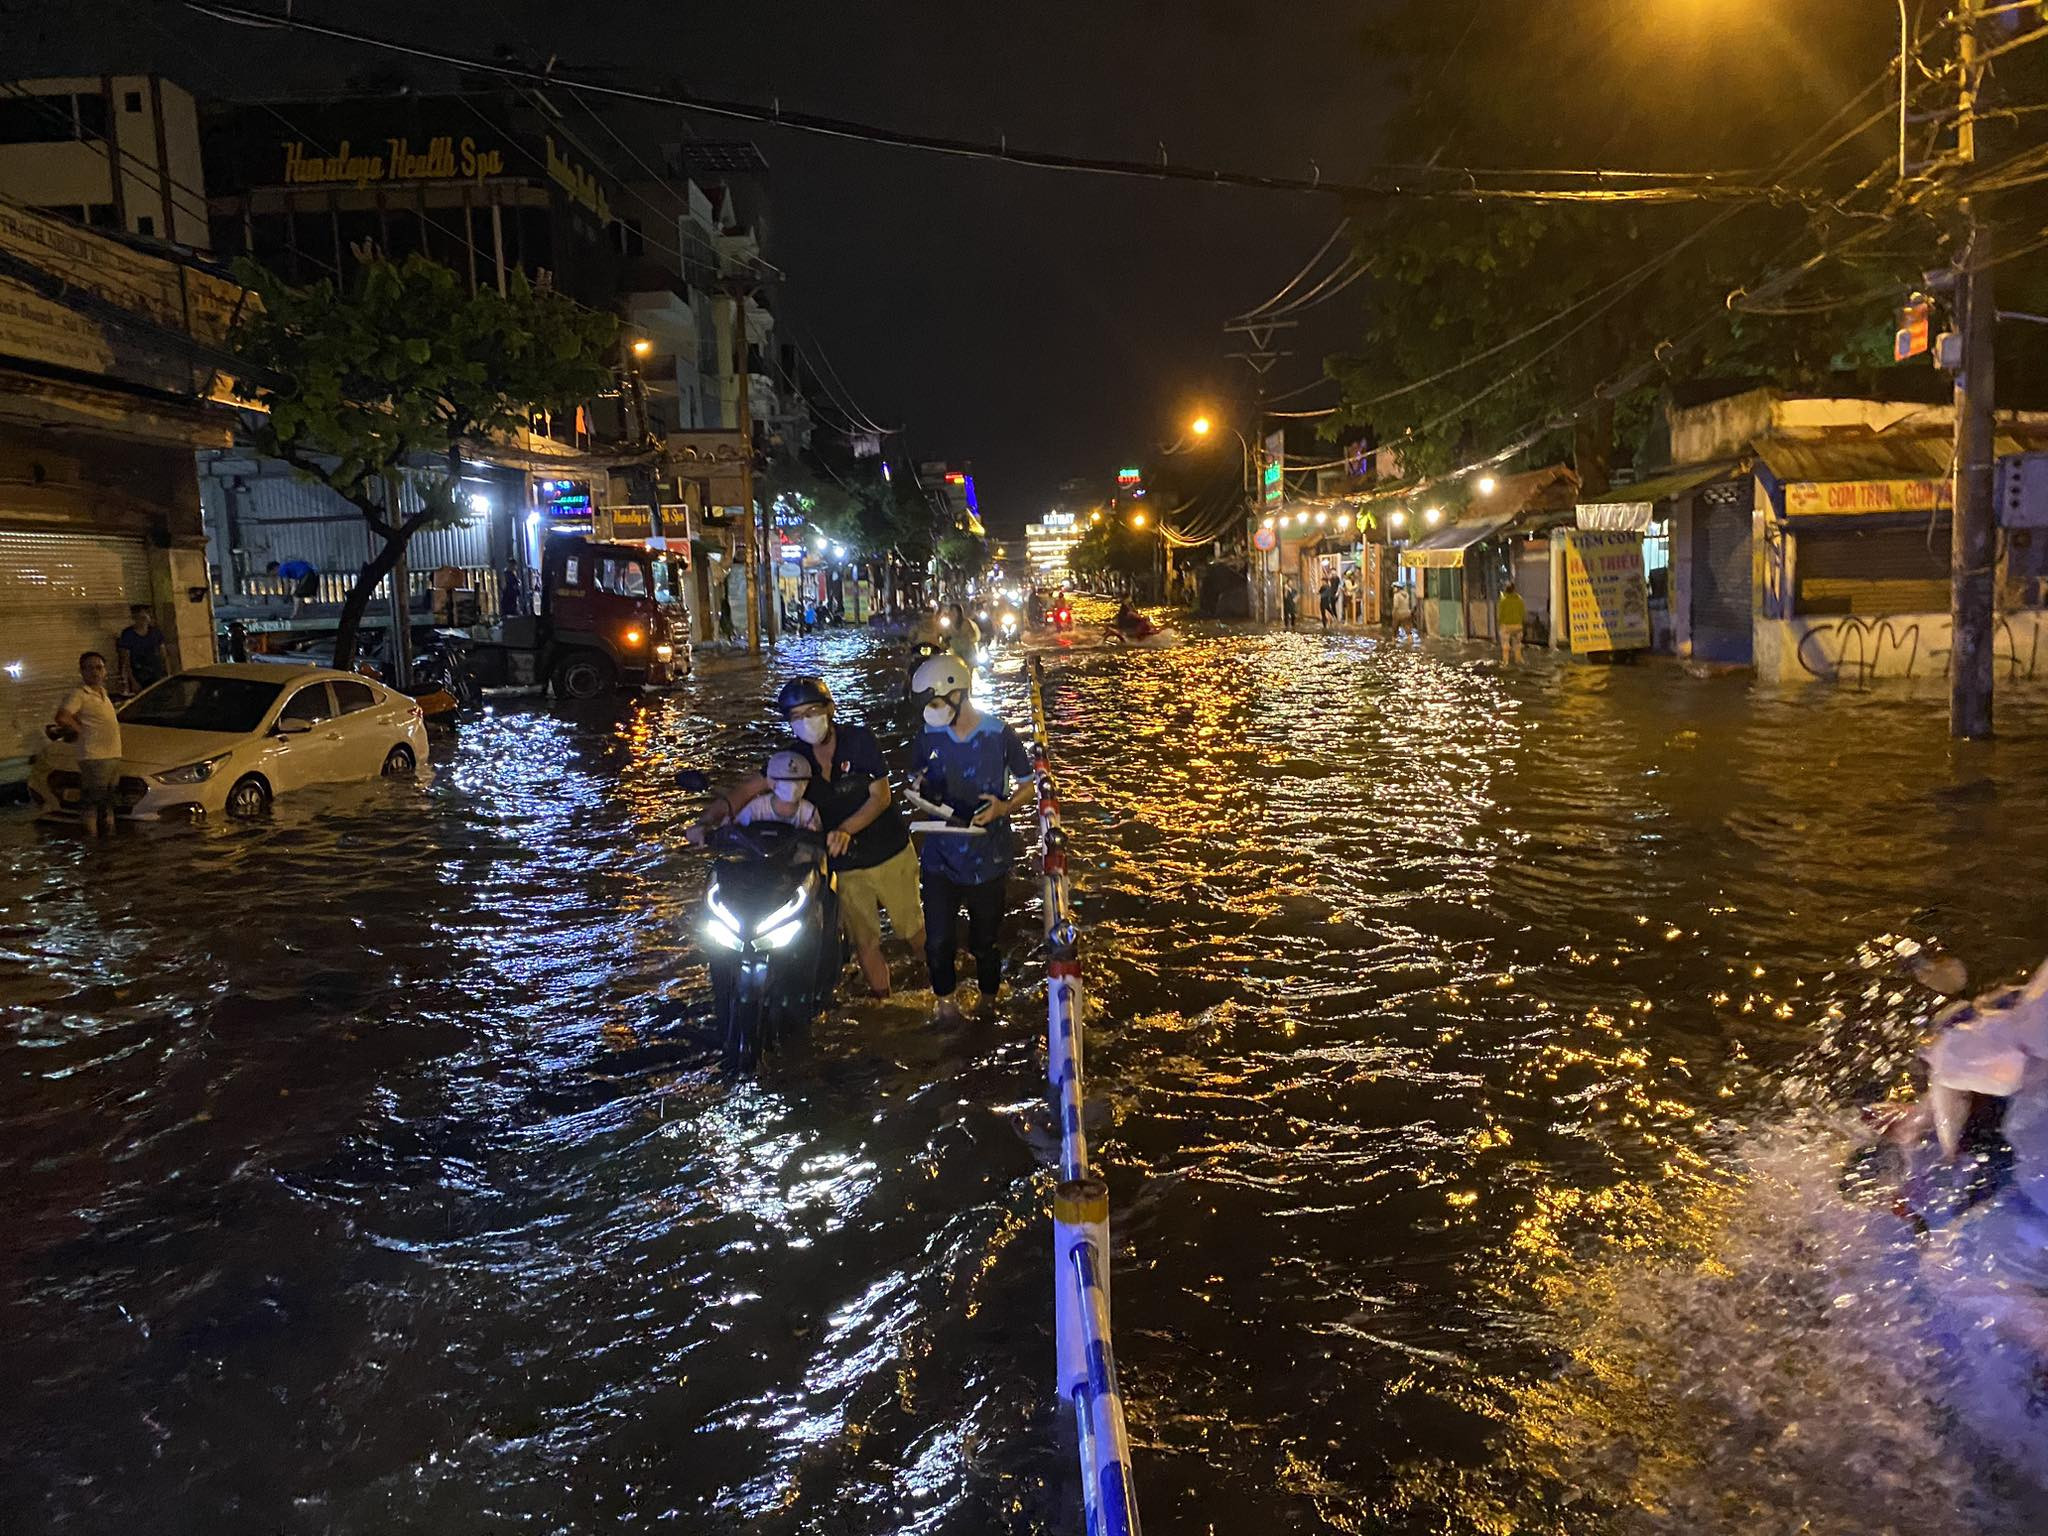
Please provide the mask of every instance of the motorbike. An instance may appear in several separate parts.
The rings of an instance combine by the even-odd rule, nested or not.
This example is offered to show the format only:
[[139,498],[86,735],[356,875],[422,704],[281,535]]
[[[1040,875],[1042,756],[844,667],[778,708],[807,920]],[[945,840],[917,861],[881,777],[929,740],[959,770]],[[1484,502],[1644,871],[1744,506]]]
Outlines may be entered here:
[[[700,934],[709,953],[715,1020],[725,1067],[738,1072],[753,1071],[764,1054],[807,1027],[830,1003],[841,969],[836,887],[821,834],[781,823],[760,821],[747,827],[728,822],[710,831],[705,842],[716,859],[706,893]],[[676,780],[681,787],[701,794],[709,788],[707,775],[687,769]]]

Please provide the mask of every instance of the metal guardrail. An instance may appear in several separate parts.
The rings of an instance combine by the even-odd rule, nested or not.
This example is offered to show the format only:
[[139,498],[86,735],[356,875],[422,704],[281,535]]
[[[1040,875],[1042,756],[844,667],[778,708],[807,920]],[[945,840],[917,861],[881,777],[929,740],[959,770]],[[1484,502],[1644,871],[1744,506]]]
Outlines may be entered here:
[[1087,1536],[1137,1536],[1140,1526],[1132,1477],[1129,1440],[1115,1364],[1110,1323],[1108,1193],[1105,1181],[1090,1170],[1083,1124],[1083,995],[1079,929],[1074,917],[1064,831],[1049,756],[1043,661],[1034,657],[1030,678],[1031,750],[1040,837],[1048,974],[1048,1071],[1051,1102],[1060,1132],[1059,1180],[1053,1200],[1056,1363],[1060,1396],[1074,1411],[1079,1440],[1085,1522]]

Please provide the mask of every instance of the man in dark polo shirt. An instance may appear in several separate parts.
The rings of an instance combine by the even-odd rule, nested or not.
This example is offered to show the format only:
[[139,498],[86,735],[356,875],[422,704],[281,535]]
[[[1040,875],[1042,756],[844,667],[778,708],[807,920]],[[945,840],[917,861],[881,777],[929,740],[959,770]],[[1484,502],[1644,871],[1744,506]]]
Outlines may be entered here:
[[[881,912],[887,910],[894,933],[917,953],[923,949],[924,933],[917,856],[911,847],[908,826],[893,800],[886,763],[876,738],[862,726],[837,721],[832,694],[821,678],[800,676],[783,686],[776,703],[796,738],[794,749],[809,757],[813,771],[806,796],[819,811],[838,884],[840,922],[856,950],[864,977],[873,996],[888,996],[891,974],[881,946]],[[701,819],[705,828],[719,825],[766,787],[766,781],[757,776],[713,799]]]

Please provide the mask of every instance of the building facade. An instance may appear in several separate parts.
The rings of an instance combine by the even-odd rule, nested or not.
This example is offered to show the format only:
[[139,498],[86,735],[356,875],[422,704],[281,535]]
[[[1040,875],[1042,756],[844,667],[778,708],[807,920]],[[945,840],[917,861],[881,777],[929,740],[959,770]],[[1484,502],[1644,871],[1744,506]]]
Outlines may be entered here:
[[153,74],[23,80],[0,85],[0,189],[11,201],[91,228],[153,239],[204,252],[210,240],[197,104],[184,88]]

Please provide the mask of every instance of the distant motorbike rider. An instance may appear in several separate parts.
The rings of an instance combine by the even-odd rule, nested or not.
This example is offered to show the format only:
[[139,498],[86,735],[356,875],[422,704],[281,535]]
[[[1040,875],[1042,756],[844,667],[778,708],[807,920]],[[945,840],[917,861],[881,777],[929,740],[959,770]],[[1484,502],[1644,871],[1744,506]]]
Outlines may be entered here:
[[1128,598],[1120,604],[1113,621],[1115,628],[1127,639],[1145,639],[1157,633],[1157,626],[1139,612]]
[[[789,755],[802,756],[811,770],[804,794],[818,812],[837,879],[841,928],[854,946],[869,990],[878,998],[890,992],[890,970],[881,945],[881,913],[886,910],[894,932],[916,952],[925,946],[916,856],[911,849],[908,826],[893,800],[886,763],[875,737],[863,727],[838,720],[832,694],[822,678],[808,676],[791,679],[778,693],[777,706],[796,739]],[[758,774],[709,802],[701,822],[703,829],[716,826],[768,788],[770,778]]]
[[981,830],[981,835],[928,834],[919,853],[927,960],[942,1015],[956,1015],[958,919],[963,906],[967,914],[967,945],[974,960],[983,1007],[993,1006],[1001,985],[1000,929],[1007,909],[1007,880],[1015,858],[1015,840],[1008,819],[1034,796],[1030,756],[1020,735],[998,717],[981,711],[971,699],[973,670],[957,657],[942,654],[924,661],[912,679],[912,697],[920,706],[925,728],[913,748],[921,793]]

